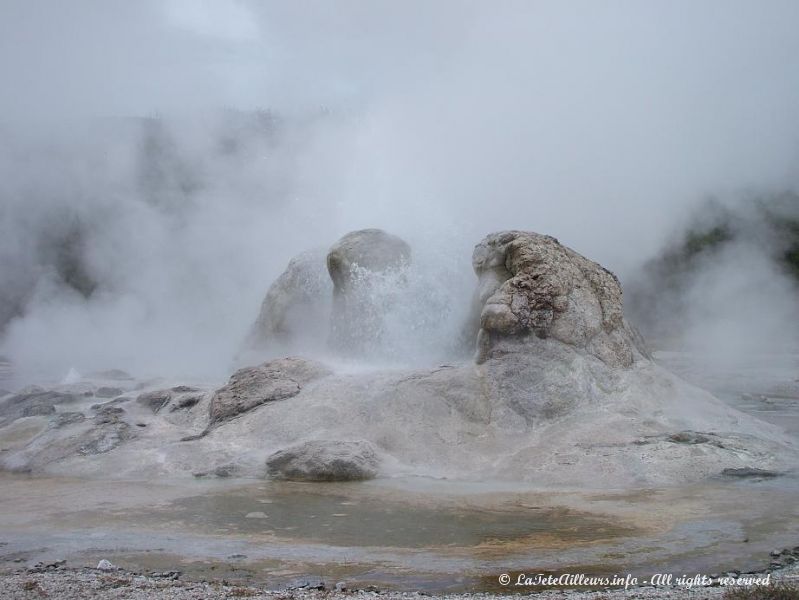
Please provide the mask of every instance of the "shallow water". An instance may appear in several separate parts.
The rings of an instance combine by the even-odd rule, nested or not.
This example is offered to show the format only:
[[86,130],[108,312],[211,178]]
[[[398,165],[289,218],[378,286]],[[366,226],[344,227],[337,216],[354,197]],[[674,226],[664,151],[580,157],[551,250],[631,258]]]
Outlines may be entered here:
[[347,581],[351,585],[451,590],[502,589],[495,581],[499,573],[537,572],[632,573],[641,576],[657,572],[710,573],[736,568],[743,570],[766,567],[771,548],[796,545],[799,535],[799,482],[793,479],[712,484],[681,489],[591,493],[534,491],[497,486],[424,480],[387,480],[362,484],[272,484],[261,482],[185,482],[169,486],[138,482],[107,482],[3,475],[0,479],[0,568],[9,569],[24,563],[65,558],[73,565],[91,565],[103,557],[129,569],[180,570],[195,579],[219,577],[280,587],[310,576]]

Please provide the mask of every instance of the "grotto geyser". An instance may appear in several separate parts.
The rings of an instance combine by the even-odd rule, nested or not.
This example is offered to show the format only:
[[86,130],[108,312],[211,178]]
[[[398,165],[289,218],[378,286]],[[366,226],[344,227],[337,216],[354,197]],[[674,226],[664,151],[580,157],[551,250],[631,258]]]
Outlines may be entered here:
[[401,301],[412,252],[405,242],[378,229],[349,233],[329,251],[313,250],[296,257],[270,289],[241,356],[254,357],[259,351],[285,349],[290,355],[238,369],[220,389],[170,382],[169,386],[98,377],[50,389],[30,388],[6,397],[0,405],[0,436],[6,440],[0,464],[6,470],[109,477],[239,476],[312,481],[355,480],[406,475],[479,480],[512,480],[536,485],[588,488],[672,485],[743,472],[777,474],[792,469],[799,455],[791,440],[777,428],[738,411],[652,362],[640,337],[623,317],[621,285],[612,273],[546,235],[520,231],[493,233],[478,244],[471,259],[478,281],[461,343],[468,351],[462,358],[426,368],[340,370],[315,351],[325,346],[334,355],[369,356],[381,343],[383,313]]

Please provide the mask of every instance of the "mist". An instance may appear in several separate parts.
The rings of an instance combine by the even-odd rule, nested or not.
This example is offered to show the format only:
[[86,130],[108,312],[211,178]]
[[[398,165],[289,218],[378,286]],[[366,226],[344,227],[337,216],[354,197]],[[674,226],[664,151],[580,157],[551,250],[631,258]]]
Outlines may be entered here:
[[[694,207],[710,194],[735,201],[752,192],[796,189],[799,184],[799,6],[794,2],[607,2],[408,2],[391,4],[363,2],[31,2],[8,0],[0,10],[0,198],[0,316],[4,323],[0,350],[20,372],[63,376],[71,367],[83,372],[117,366],[141,375],[176,374],[215,378],[227,374],[269,285],[293,256],[358,228],[379,227],[408,240],[426,281],[449,308],[435,338],[455,335],[475,282],[470,263],[471,249],[487,232],[521,228],[551,235],[617,273],[626,286],[669,241]],[[796,286],[751,239],[721,253],[688,290],[685,342],[709,351],[795,340]]]

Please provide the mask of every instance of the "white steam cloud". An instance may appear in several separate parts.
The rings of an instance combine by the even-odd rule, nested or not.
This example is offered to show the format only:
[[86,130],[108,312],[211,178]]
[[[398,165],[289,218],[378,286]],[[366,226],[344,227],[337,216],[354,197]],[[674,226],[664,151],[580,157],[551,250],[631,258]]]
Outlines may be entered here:
[[[511,227],[548,233],[628,278],[660,248],[684,213],[707,193],[734,196],[744,190],[796,188],[799,141],[799,5],[795,2],[397,2],[115,1],[35,2],[8,0],[0,5],[0,122],[0,310],[15,315],[6,325],[0,348],[21,371],[57,373],[119,367],[141,374],[174,373],[222,377],[256,315],[264,292],[292,256],[362,227],[379,227],[405,238],[426,264],[435,263],[451,301],[469,303],[471,249],[487,232]],[[693,304],[722,303],[738,318],[753,307],[770,316],[763,335],[785,335],[778,325],[796,301],[795,289],[757,253],[739,249],[711,270],[719,283]],[[744,263],[759,276],[741,292],[734,265]],[[695,315],[707,323],[718,311]]]

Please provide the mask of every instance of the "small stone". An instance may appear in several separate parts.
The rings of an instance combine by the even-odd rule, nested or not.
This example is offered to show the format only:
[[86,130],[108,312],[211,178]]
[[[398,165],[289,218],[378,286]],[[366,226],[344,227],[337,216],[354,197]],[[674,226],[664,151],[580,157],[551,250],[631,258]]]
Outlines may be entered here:
[[742,468],[727,468],[722,471],[722,476],[741,478],[773,478],[781,475],[782,474],[774,471],[748,467]]
[[150,577],[155,578],[167,579],[174,580],[178,580],[182,573],[179,571],[167,571],[163,572],[154,572],[150,574]]
[[341,581],[335,584],[334,588],[336,592],[343,592],[347,590],[347,587],[345,582]]
[[118,567],[106,559],[101,559],[96,568],[103,571],[108,571],[117,570]]
[[268,514],[267,516],[264,512],[258,511],[248,513],[247,514],[245,518],[252,519],[264,519],[268,518]]
[[783,553],[779,550],[775,549],[770,552],[770,556],[775,557],[777,557],[781,555]]
[[213,472],[215,476],[222,478],[227,478],[235,475],[239,468],[235,465],[229,464],[217,467]]

